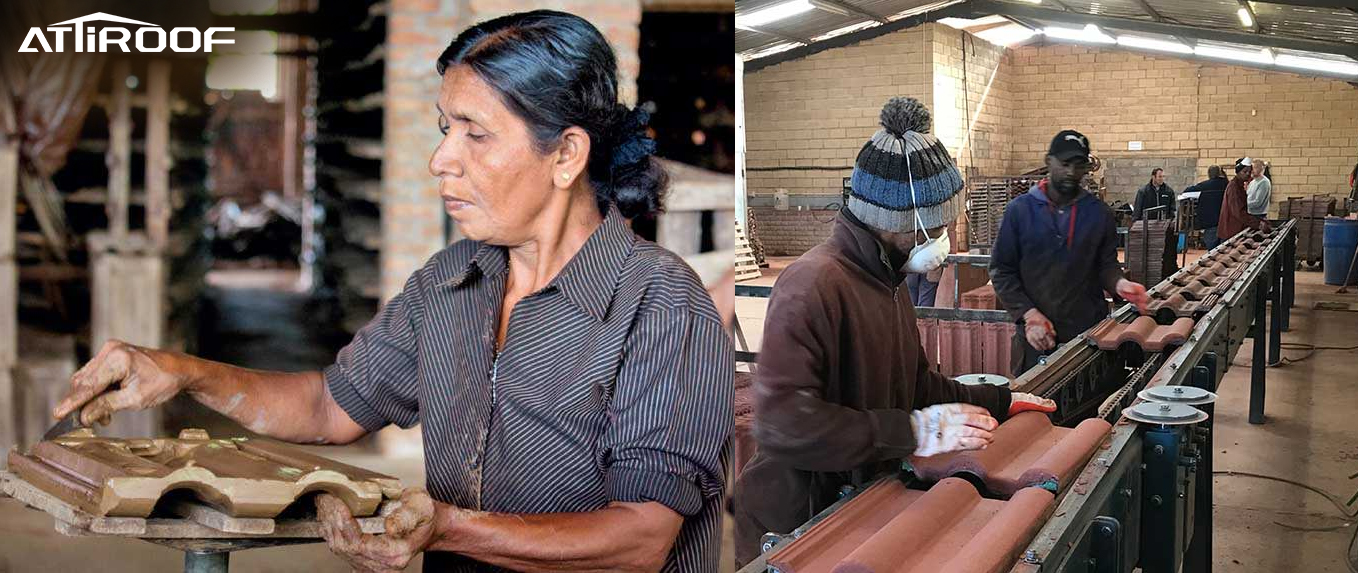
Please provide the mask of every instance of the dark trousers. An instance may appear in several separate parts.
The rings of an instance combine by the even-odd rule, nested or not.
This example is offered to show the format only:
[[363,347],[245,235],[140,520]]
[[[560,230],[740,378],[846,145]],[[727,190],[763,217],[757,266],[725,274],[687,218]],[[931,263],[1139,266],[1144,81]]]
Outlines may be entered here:
[[929,281],[924,274],[913,273],[909,273],[906,278],[907,287],[909,292],[912,305],[916,307],[931,307],[935,306],[937,292],[939,283],[935,282]]
[[1217,235],[1217,227],[1212,227],[1210,228],[1204,228],[1203,230],[1202,238],[1205,245],[1208,249],[1214,248],[1221,242]]

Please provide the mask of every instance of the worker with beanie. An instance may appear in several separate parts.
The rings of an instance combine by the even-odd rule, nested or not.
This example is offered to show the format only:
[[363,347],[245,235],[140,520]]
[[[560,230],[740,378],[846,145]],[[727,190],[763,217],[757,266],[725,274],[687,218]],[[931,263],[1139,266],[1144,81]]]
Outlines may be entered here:
[[745,563],[760,555],[760,537],[767,532],[788,533],[836,501],[844,485],[861,485],[881,473],[898,471],[903,458],[986,447],[997,424],[1019,409],[1055,410],[1052,401],[994,386],[964,386],[936,372],[923,350],[912,304],[901,291],[906,273],[924,273],[941,265],[949,250],[944,228],[964,209],[963,180],[944,146],[929,132],[931,120],[928,110],[914,98],[892,98],[882,110],[879,129],[857,154],[846,208],[841,210],[829,239],[804,254],[781,274],[771,294],[754,384],[756,452],[738,476],[734,496],[737,562]]
[[1017,377],[1038,363],[1040,356],[1086,331],[1109,314],[1105,290],[1143,307],[1149,301],[1144,286],[1126,279],[1118,261],[1116,225],[1110,208],[1080,185],[1092,166],[1088,139],[1077,131],[1065,130],[1054,136],[1045,159],[1049,175],[1007,205],[991,254],[990,273],[997,297],[1019,326],[1013,339],[1011,357],[1012,374]]

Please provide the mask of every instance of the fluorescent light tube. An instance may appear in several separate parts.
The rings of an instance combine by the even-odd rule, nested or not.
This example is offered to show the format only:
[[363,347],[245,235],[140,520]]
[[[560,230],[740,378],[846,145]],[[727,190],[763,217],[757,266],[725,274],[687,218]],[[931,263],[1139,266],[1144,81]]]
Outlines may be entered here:
[[757,27],[809,11],[814,8],[808,0],[791,0],[743,15],[736,15],[736,26],[740,28]]
[[1043,33],[1054,38],[1090,43],[1111,44],[1116,43],[1115,39],[1105,34],[1096,26],[1092,24],[1088,24],[1083,29],[1075,29],[1049,26],[1044,29]]
[[1159,51],[1186,54],[1192,54],[1194,50],[1190,47],[1181,43],[1134,36],[1117,36],[1117,44],[1128,47]]

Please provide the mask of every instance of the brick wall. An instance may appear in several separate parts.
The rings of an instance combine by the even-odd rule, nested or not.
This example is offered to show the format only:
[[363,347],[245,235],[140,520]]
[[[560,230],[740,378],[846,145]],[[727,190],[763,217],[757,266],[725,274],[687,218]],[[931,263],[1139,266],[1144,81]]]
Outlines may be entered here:
[[971,167],[986,175],[1002,175],[1008,167],[1012,150],[1011,126],[1013,115],[1013,103],[1009,90],[1010,72],[1005,49],[962,31],[938,25],[933,31],[933,105],[935,131],[965,175]]
[[818,166],[851,166],[860,148],[877,129],[880,109],[887,99],[896,95],[917,97],[926,103],[932,101],[932,51],[928,48],[935,25],[926,25],[881,36],[853,45],[832,49],[749,73],[744,77],[747,156],[747,190],[752,195],[767,195],[782,187],[792,194],[838,194],[849,169],[804,171],[758,171],[767,167]]
[[618,55],[620,99],[630,105],[636,101],[636,79],[640,66],[637,56],[638,30],[641,14],[641,0],[393,0],[389,12],[385,83],[382,225],[382,292],[384,301],[397,293],[412,272],[444,245],[444,212],[437,194],[437,182],[428,172],[428,159],[441,139],[431,110],[441,82],[433,67],[438,56],[457,33],[471,24],[504,14],[540,8],[550,8],[574,13],[590,21],[604,34]]
[[1117,201],[1131,204],[1134,200],[1136,192],[1150,180],[1150,172],[1157,167],[1164,170],[1166,184],[1177,192],[1181,192],[1188,186],[1198,182],[1197,156],[1171,156],[1127,155],[1107,158],[1103,160],[1103,177],[1107,193],[1106,200],[1110,203]]
[[[1277,214],[1277,203],[1290,196],[1343,193],[1358,147],[1358,90],[1344,82],[1192,60],[1065,45],[1023,47],[1012,51],[1012,86],[1020,104],[1015,113],[1012,170],[1038,165],[1053,134],[1063,128],[1076,128],[1089,136],[1096,153],[1106,158],[1171,157],[1196,158],[1194,181],[1205,178],[1208,165],[1228,164],[1243,154],[1272,161],[1274,184],[1272,213]],[[1143,141],[1143,152],[1127,151],[1128,141]]]
[[794,207],[788,210],[779,211],[769,207],[754,207],[759,238],[765,250],[765,256],[799,256],[829,237],[837,214],[837,210],[815,209],[804,209],[799,211]]

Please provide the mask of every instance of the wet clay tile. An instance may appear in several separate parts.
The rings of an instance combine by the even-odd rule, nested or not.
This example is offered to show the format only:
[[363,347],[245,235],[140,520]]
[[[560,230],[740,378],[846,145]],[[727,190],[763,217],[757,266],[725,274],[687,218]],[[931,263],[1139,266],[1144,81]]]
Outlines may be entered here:
[[1163,300],[1152,300],[1141,314],[1145,316],[1155,316],[1158,322],[1170,323],[1178,317],[1189,317],[1199,309],[1199,303],[1189,300],[1180,293],[1176,293]]
[[[1141,347],[1148,352],[1162,352],[1166,347],[1182,345],[1187,339],[1195,324],[1193,318],[1179,318],[1170,325],[1166,326],[1156,326],[1152,333],[1144,338],[1141,343]],[[1146,319],[1150,317],[1141,317],[1137,320]]]
[[1100,419],[1086,420],[1073,429],[1053,426],[1045,414],[1037,412],[1024,412],[1004,422],[993,434],[994,440],[986,449],[946,454],[924,458],[911,456],[910,461],[916,475],[925,480],[939,480],[962,473],[974,475],[984,483],[988,491],[999,496],[1009,496],[1023,488],[1053,481],[1063,488],[1111,431],[1111,425]]
[[982,499],[971,484],[956,478],[941,481],[926,492],[907,489],[895,479],[878,483],[810,530],[801,538],[770,556],[769,564],[784,573],[992,573],[1006,570],[1015,563],[1023,547],[1030,541],[1054,503],[1051,492],[1031,487],[1004,501]]
[[1196,281],[1194,283],[1180,288],[1178,292],[1183,295],[1186,299],[1194,301],[1200,301],[1213,291],[1212,285],[1206,285]]
[[1140,346],[1147,336],[1151,334],[1157,326],[1155,320],[1147,315],[1135,319],[1130,323],[1119,323],[1111,319],[1106,319],[1089,332],[1091,341],[1100,348],[1104,350],[1115,350],[1123,343],[1131,342]]
[[94,437],[87,432],[70,434],[36,444],[27,455],[11,450],[8,459],[9,469],[25,481],[96,516],[147,517],[163,494],[176,490],[190,490],[202,501],[234,517],[273,517],[303,496],[314,491],[327,491],[342,499],[356,517],[372,515],[384,497],[398,497],[402,486],[395,478],[333,461],[281,443],[256,439],[211,439],[202,430],[184,430],[178,439],[119,439]]

